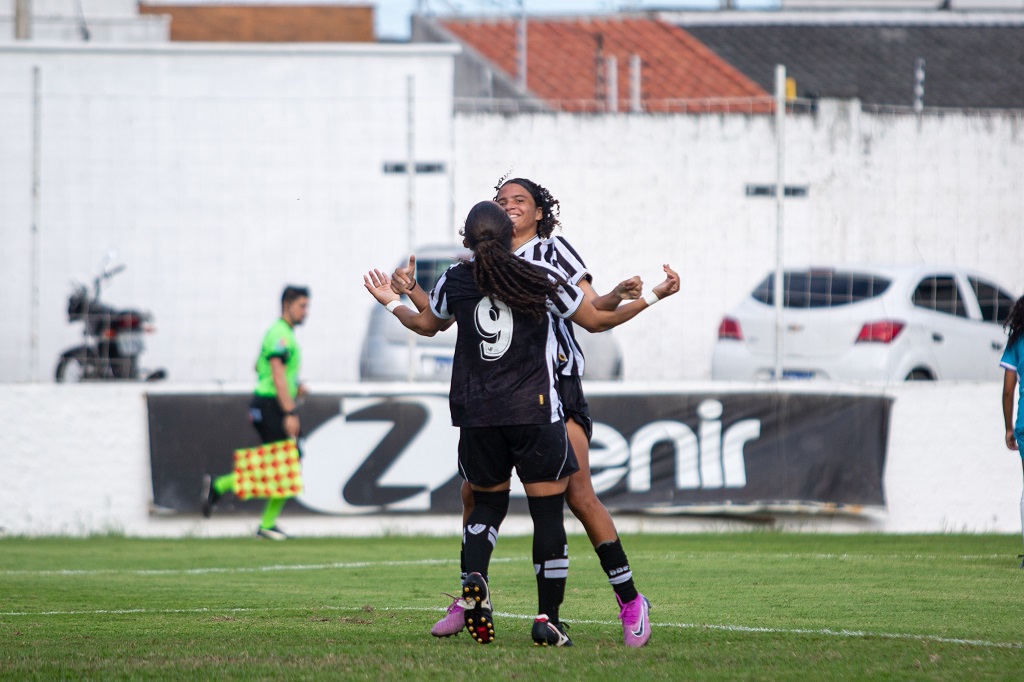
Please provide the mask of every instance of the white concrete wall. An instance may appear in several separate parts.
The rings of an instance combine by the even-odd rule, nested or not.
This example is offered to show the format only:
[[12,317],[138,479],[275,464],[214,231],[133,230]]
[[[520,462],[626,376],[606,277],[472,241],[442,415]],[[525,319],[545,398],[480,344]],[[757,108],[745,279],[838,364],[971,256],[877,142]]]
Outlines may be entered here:
[[131,18],[139,16],[137,0],[32,0],[31,9],[34,17],[74,17],[85,16],[87,20],[95,16]]
[[[0,46],[0,259],[3,269],[0,315],[11,333],[0,335],[0,381],[50,380],[61,349],[80,342],[80,325],[69,326],[65,313],[71,280],[90,281],[106,252],[115,247],[128,270],[112,281],[104,297],[113,305],[142,307],[154,312],[158,331],[151,337],[145,363],[167,367],[176,380],[250,380],[260,337],[280,311],[280,293],[285,283],[309,284],[312,289],[311,335],[304,338],[306,376],[322,381],[355,378],[360,338],[372,301],[362,288],[361,273],[374,266],[391,268],[409,249],[410,206],[405,175],[383,173],[384,162],[407,160],[409,76],[415,78],[415,146],[419,160],[444,163],[448,172],[417,177],[413,225],[415,242],[449,242],[454,238],[449,198],[453,129],[451,87],[454,46],[352,45],[196,45],[144,46]],[[39,362],[32,355],[33,67],[41,73],[39,260]]]
[[[119,43],[168,42],[170,38],[170,16],[140,15],[137,0],[32,0],[31,7],[30,40],[37,42],[54,41],[80,43],[85,42],[83,29],[88,32],[88,42],[101,43],[115,42]],[[16,42],[15,5],[14,1],[0,4],[0,43]]]
[[[119,17],[99,17],[90,19],[85,26],[89,36],[89,43],[166,43],[170,37],[170,21],[168,16],[160,15],[146,15],[138,18],[127,19]],[[83,25],[79,19],[64,17],[41,17],[35,19],[32,25],[32,40],[43,42],[57,42],[84,43]],[[15,42],[15,22],[13,17],[0,16],[0,43]]]
[[[4,445],[0,450],[0,527],[5,533],[25,535],[117,533],[140,536],[241,535],[253,533],[254,517],[202,519],[197,516],[162,516],[151,514],[152,492],[149,463],[146,408],[143,385],[69,386],[0,384],[0,412],[3,416]],[[779,516],[778,525],[789,529],[818,532],[1019,532],[1022,477],[1019,455],[1002,444],[1001,384],[901,384],[887,391],[895,398],[885,479],[888,511],[863,518],[815,516]],[[406,515],[367,517],[291,515],[286,520],[288,530],[299,535],[363,535],[389,532],[406,533],[457,534],[458,518]],[[680,517],[619,516],[615,519],[622,532],[728,530],[750,528],[747,522]],[[506,522],[505,532],[530,533],[530,519],[515,517]],[[673,384],[672,390],[715,391],[715,384]],[[333,392],[367,391],[366,385],[324,387]],[[229,386],[231,392],[247,391],[247,386]],[[594,387],[592,395],[609,388]]]
[[[775,199],[745,197],[746,184],[775,184],[775,139],[771,117],[734,115],[672,116],[533,114],[506,116],[477,114],[458,116],[455,203],[458,211],[493,193],[492,187],[506,171],[541,182],[561,201],[563,234],[577,247],[596,276],[595,288],[603,292],[628,275],[639,274],[651,285],[661,280],[660,263],[669,262],[682,274],[681,296],[615,330],[624,348],[627,379],[700,379],[709,377],[711,352],[720,318],[775,267]],[[1001,116],[867,114],[854,103],[825,102],[816,116],[789,116],[786,126],[786,183],[808,186],[809,197],[786,201],[783,251],[786,264],[905,263],[951,264],[977,268],[1020,296],[1024,288],[1024,113]]]
[[[772,184],[775,177],[775,137],[771,117],[735,115],[452,114],[452,48],[433,46],[267,46],[61,47],[0,45],[0,264],[0,316],[10,327],[0,338],[0,381],[50,380],[61,350],[78,342],[79,326],[69,325],[64,312],[71,279],[88,280],[109,248],[117,248],[128,270],[113,281],[105,297],[113,304],[149,308],[157,320],[143,364],[168,368],[172,382],[251,382],[255,344],[276,313],[280,287],[287,282],[309,283],[314,295],[311,316],[299,335],[305,351],[305,378],[313,383],[357,380],[359,346],[373,302],[361,288],[361,275],[371,267],[391,268],[415,244],[453,240],[470,205],[493,194],[493,184],[508,170],[546,184],[562,202],[564,233],[583,253],[601,290],[634,273],[653,284],[661,278],[660,263],[669,262],[682,274],[682,294],[615,331],[624,348],[626,378],[637,380],[705,380],[719,321],[774,265],[775,206],[772,199],[745,197],[747,183]],[[1024,113],[903,115],[862,112],[856,103],[823,102],[817,114],[791,116],[787,124],[787,183],[809,186],[809,197],[787,201],[784,255],[788,263],[924,262],[970,266],[988,274],[1020,296],[1024,285]],[[39,308],[39,350],[32,349],[32,66],[42,73]],[[418,160],[445,162],[448,173],[416,177],[414,235],[410,241],[406,177],[382,173],[384,161],[405,161],[407,141],[406,77],[416,76],[415,143]]]

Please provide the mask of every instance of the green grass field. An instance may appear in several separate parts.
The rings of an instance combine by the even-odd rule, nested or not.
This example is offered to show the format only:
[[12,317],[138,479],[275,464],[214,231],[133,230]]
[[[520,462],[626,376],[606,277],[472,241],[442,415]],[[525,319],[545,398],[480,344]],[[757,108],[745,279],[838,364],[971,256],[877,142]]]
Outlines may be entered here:
[[796,534],[757,531],[721,534],[624,536],[639,588],[652,600],[653,640],[642,650],[624,648],[612,592],[585,537],[570,537],[571,569],[563,615],[575,644],[571,649],[535,648],[528,633],[536,607],[529,537],[501,537],[490,569],[497,642],[482,647],[465,634],[439,641],[427,633],[449,602],[441,593],[457,591],[458,539],[423,537],[300,539],[277,544],[248,538],[157,540],[115,538],[0,539],[0,679],[25,680],[358,680],[644,680],[1021,679],[1024,675],[1024,571],[1018,570],[1019,536],[971,535],[901,536]]

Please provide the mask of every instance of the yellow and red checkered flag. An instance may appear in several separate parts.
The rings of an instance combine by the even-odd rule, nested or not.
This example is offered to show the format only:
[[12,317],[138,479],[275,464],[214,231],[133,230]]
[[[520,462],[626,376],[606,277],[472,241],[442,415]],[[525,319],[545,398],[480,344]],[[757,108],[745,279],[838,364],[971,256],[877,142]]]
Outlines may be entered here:
[[298,450],[293,440],[285,440],[251,448],[239,449],[234,452],[234,491],[237,498],[243,500],[254,498],[291,498],[301,493],[303,487]]

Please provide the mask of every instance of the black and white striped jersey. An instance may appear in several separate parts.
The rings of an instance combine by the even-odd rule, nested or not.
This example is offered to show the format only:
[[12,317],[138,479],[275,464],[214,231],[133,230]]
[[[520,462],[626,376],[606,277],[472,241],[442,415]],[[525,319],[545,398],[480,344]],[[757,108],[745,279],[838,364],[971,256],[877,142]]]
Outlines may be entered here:
[[[563,418],[556,388],[558,345],[553,318],[572,316],[583,301],[583,293],[578,287],[568,284],[559,287],[557,294],[548,301],[549,314],[539,321],[512,312],[505,303],[482,296],[474,283],[470,263],[456,263],[444,273],[430,293],[430,309],[441,319],[457,318],[457,334],[450,391],[450,405],[453,425],[463,427],[520,425],[552,423]],[[557,269],[544,263],[535,263],[554,281],[561,280]]]
[[[555,266],[563,274],[570,284],[577,285],[582,280],[592,281],[592,277],[580,254],[562,236],[556,236],[545,239],[536,236],[515,250],[516,255],[529,261],[545,263]],[[556,322],[556,331],[558,338],[560,359],[558,369],[561,374],[582,376],[585,368],[585,358],[576,339],[571,321],[559,318]]]

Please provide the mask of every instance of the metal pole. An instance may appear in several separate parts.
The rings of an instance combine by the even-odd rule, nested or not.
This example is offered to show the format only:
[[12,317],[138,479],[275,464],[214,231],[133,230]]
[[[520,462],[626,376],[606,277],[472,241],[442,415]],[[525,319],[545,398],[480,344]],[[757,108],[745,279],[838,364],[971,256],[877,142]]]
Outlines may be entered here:
[[[407,77],[407,160],[406,164],[407,186],[407,254],[413,253],[415,248],[415,181],[416,169],[415,146],[415,76],[410,73]],[[408,361],[407,378],[410,383],[416,380],[416,349],[417,343],[416,334],[408,331]]]
[[606,84],[606,108],[608,112],[614,113],[618,111],[618,93],[617,58],[614,56],[608,56],[605,60]]
[[774,376],[776,382],[781,381],[783,372],[784,331],[783,310],[783,288],[784,202],[785,193],[784,174],[786,92],[786,70],[784,65],[775,65],[775,105],[776,151],[776,183],[775,187],[776,209],[776,258],[774,282],[775,328],[776,334]]
[[520,8],[520,17],[516,35],[517,77],[517,85],[524,94],[527,90],[527,17],[525,7],[525,0],[519,0]]
[[630,108],[633,113],[642,113],[642,62],[639,55],[633,54],[630,58]]
[[32,5],[31,0],[15,0],[14,6],[15,12],[15,38],[18,40],[27,40],[31,38],[31,23]]
[[32,70],[33,85],[32,172],[31,265],[31,329],[30,352],[31,382],[35,383],[39,381],[40,369],[40,272],[41,267],[40,248],[40,231],[39,227],[41,211],[40,200],[41,170],[41,71],[39,66],[34,66]]
[[407,184],[407,246],[410,253],[415,246],[415,177],[416,171],[415,148],[415,76],[411,74],[407,76],[407,162],[406,166]]
[[917,58],[915,62],[914,78],[915,82],[914,88],[913,107],[915,114],[921,114],[923,110],[923,100],[925,92],[925,60],[922,58]]

